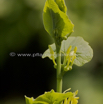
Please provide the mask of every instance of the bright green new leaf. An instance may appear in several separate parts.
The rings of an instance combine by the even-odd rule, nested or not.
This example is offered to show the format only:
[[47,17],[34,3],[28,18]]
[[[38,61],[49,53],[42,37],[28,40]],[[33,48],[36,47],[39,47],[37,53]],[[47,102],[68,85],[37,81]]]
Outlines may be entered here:
[[[70,46],[72,46],[71,52],[72,51],[73,51],[74,48],[77,47],[76,55],[76,59],[74,60],[74,64],[78,66],[81,66],[88,62],[92,59],[93,55],[93,51],[91,47],[89,46],[88,42],[87,42],[81,37],[69,37],[67,40],[63,40],[61,48],[61,51],[66,54],[67,51]],[[50,58],[47,54],[47,53],[50,54],[49,51],[49,49],[47,49],[44,53],[42,57],[42,58],[49,57]],[[56,49],[55,44],[52,44],[51,46],[54,52],[55,52]]]
[[48,103],[49,104],[61,104],[61,103],[65,98],[72,97],[73,93],[72,95],[72,92],[62,93],[53,92],[55,91],[53,90],[49,92],[44,92],[46,93],[36,98],[35,101],[43,101]]
[[57,4],[60,10],[64,12],[65,14],[67,10],[65,3],[64,2],[64,1],[65,0],[55,0],[55,1]]
[[[63,9],[65,7],[66,9],[66,7],[63,1],[64,0],[57,0],[56,2],[53,0],[47,0],[44,7],[43,14],[43,20],[44,26],[47,32],[57,41],[62,41],[63,39],[67,39],[67,38],[69,35],[70,34],[73,32],[73,28],[74,26],[70,20],[69,19],[67,15],[67,14],[60,10],[60,8],[61,8]],[[61,6],[65,6],[63,8],[62,8],[63,7]]]
[[50,104],[43,101],[35,101],[35,98],[34,100],[32,96],[31,98],[25,96],[26,104]]
[[46,92],[42,95],[41,95],[34,100],[32,100],[32,98],[25,97],[26,99],[26,104],[61,104],[62,101],[66,98],[72,97],[73,95],[73,93],[71,92],[64,93],[60,93],[54,92],[54,90],[49,91],[51,92]]
[[26,104],[33,104],[34,100],[34,98],[33,97],[29,98],[30,97],[25,96]]

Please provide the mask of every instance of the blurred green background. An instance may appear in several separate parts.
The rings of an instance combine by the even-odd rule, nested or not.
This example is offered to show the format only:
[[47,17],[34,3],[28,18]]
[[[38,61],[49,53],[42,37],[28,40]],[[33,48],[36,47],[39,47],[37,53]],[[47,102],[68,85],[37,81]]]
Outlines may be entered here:
[[[24,95],[31,97],[33,96],[34,98],[42,94],[46,91],[50,91],[52,89],[56,90],[56,71],[53,67],[52,60],[51,62],[48,58],[44,59],[40,57],[11,57],[10,54],[11,52],[20,53],[43,53],[48,47],[48,45],[54,42],[45,30],[43,26],[42,15],[44,4],[46,0],[0,0],[0,104],[25,104]],[[103,104],[103,59],[102,61],[103,55],[103,0],[65,0],[66,4],[68,8],[68,13],[69,17],[75,25],[74,30],[73,36],[82,36],[85,40],[89,42],[94,51],[94,56],[91,62],[88,63],[81,67],[73,66],[73,70],[65,74],[63,81],[63,91],[69,88],[72,88],[72,91],[79,90],[78,96],[80,97],[79,104]]]

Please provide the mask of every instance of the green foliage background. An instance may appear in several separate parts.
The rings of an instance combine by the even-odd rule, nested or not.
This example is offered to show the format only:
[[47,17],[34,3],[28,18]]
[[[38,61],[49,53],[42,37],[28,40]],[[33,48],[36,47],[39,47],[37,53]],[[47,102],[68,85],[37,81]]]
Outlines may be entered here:
[[[4,92],[0,93],[1,98],[0,100],[0,104],[25,104],[24,97],[23,95],[32,96],[36,97],[40,94],[41,94],[47,90],[51,90],[53,87],[55,90],[55,69],[53,69],[52,63],[53,62],[48,59],[43,59],[39,57],[33,58],[20,58],[10,57],[9,54],[10,52],[23,53],[34,53],[32,52],[42,53],[47,49],[48,45],[52,43],[53,41],[51,38],[44,29],[43,25],[42,16],[45,0],[0,0],[0,71],[1,81],[2,83],[0,91],[4,90],[2,91]],[[103,53],[103,1],[101,0],[65,0],[68,9],[68,13],[69,17],[73,23],[74,25],[74,33],[72,33],[72,36],[82,36],[85,40],[89,42],[94,51],[94,56],[91,62],[88,63],[81,67],[74,66],[72,71],[71,71],[67,73],[66,74],[64,78],[63,89],[64,90],[68,88],[72,88],[72,91],[79,90],[79,92],[78,96],[80,97],[79,104],[102,104],[103,102],[103,59],[102,61]],[[16,85],[17,84],[21,90],[16,89],[17,87],[12,90],[8,91],[7,89],[11,84],[12,81],[12,84]],[[40,85],[38,83],[45,83],[48,82],[47,88],[42,88],[45,86],[39,86],[40,89],[38,89],[34,86]],[[48,81],[45,82],[44,79],[38,80],[39,74],[43,77],[47,72],[47,78],[46,76],[45,81],[48,77]],[[26,76],[22,82],[20,82],[21,78],[23,78],[18,75],[24,76],[22,75]],[[8,80],[11,81],[9,82],[7,82],[8,77],[9,78],[14,79],[14,81]],[[12,76],[9,76],[8,75],[9,69]],[[25,83],[23,87],[21,87],[22,83],[24,83],[23,81],[27,82]],[[31,83],[34,81],[38,82],[37,83],[33,83],[31,87]],[[29,72],[30,73],[34,72],[34,74],[25,74]],[[30,89],[24,87],[28,86],[30,86],[31,90]],[[20,63],[22,59],[23,63],[21,65]],[[35,73],[39,73],[37,77]],[[25,91],[23,92],[21,91],[25,89]],[[54,76],[49,76],[50,74]],[[33,95],[32,93],[31,89],[32,91],[33,89]],[[35,70],[35,72],[33,71],[31,70]],[[35,76],[34,80],[33,78],[34,76]],[[13,85],[12,85],[11,89],[12,89]],[[39,93],[35,92],[38,91]],[[26,68],[27,65],[27,70]]]

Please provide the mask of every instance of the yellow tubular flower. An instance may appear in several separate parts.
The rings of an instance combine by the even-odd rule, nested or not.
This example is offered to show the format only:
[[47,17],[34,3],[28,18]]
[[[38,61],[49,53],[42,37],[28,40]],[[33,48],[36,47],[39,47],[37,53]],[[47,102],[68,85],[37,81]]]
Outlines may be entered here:
[[[72,46],[69,47],[66,53],[66,59],[65,60],[66,60],[66,64],[67,64],[66,67],[64,68],[65,71],[71,70],[72,69],[72,65],[73,65],[74,61],[76,59],[76,51],[77,51],[77,47],[75,47],[73,51],[70,50],[72,49]],[[71,51],[71,52],[70,51]]]
[[[78,99],[80,98],[75,96],[78,94],[78,90],[74,92],[72,97],[67,98],[65,99],[63,104],[78,104]],[[64,93],[67,91],[68,91],[67,89]]]
[[72,89],[70,88],[66,90],[62,93],[65,93],[69,91],[70,90]]
[[74,48],[74,53],[76,53],[77,49],[77,47]]
[[79,97],[75,97],[78,93],[78,89],[76,92],[75,90],[73,97],[71,97],[71,104],[77,104],[78,102]]
[[73,53],[72,57],[71,66],[72,66],[75,59],[76,59],[76,55],[77,47],[75,47]]
[[70,97],[67,101],[67,104],[70,104]]
[[72,46],[71,46],[67,49],[66,56],[66,61],[69,56],[70,52],[72,48]]
[[67,104],[67,97],[64,101],[64,104]]
[[67,66],[66,67],[68,71],[69,69],[69,65],[71,61],[71,57],[69,57],[68,60]]
[[79,97],[76,97],[71,99],[71,104],[78,104],[78,101]]
[[50,53],[51,54],[51,58],[53,61],[54,65],[57,65],[55,61],[54,54],[54,52],[50,45],[47,47],[49,47]]

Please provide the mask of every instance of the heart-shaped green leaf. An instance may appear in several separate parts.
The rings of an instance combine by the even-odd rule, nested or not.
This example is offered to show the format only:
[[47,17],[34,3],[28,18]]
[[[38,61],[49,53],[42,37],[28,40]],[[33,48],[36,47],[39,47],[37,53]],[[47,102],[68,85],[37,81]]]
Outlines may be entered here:
[[[66,55],[67,50],[71,45],[72,47],[71,51],[73,51],[74,48],[77,47],[76,58],[74,61],[74,64],[78,66],[81,66],[88,62],[92,59],[93,55],[93,51],[91,47],[89,46],[88,42],[87,42],[81,37],[69,37],[67,40],[63,40],[61,48],[61,52],[65,53]],[[42,58],[49,57],[50,59],[49,55],[50,57],[50,51],[48,48],[44,53],[42,57]],[[55,59],[56,57],[56,49],[55,44],[52,44],[51,47],[55,53]]]

